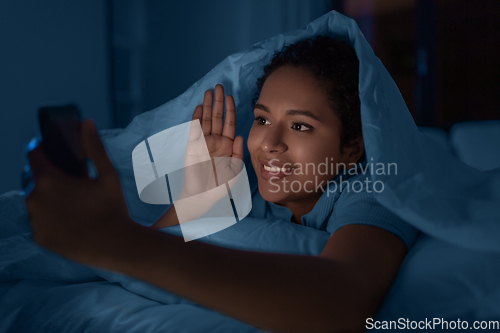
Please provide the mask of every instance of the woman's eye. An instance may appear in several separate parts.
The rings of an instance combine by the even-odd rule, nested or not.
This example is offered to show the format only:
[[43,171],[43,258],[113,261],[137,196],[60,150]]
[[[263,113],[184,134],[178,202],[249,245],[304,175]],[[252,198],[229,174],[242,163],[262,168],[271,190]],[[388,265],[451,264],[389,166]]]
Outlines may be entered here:
[[255,122],[259,125],[268,125],[271,123],[268,120],[262,117],[259,116],[255,118]]
[[292,129],[303,132],[311,130],[313,128],[309,125],[308,125],[301,123],[293,123],[292,125]]

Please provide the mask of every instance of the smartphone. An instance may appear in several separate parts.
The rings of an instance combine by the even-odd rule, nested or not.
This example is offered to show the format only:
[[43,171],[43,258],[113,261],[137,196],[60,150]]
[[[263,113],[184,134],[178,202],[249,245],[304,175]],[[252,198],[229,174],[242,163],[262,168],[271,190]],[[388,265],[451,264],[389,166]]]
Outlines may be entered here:
[[[38,112],[38,116],[41,135],[32,139],[25,149],[26,154],[41,144],[45,153],[54,165],[67,173],[76,177],[89,177],[89,172],[87,167],[87,163],[81,142],[80,133],[80,129],[81,119],[79,110],[75,105],[71,105],[41,107]],[[31,169],[27,160],[21,176],[21,184],[26,196],[30,193],[34,185]]]
[[[40,125],[41,137],[40,135],[32,139],[25,149],[26,154],[41,144],[45,153],[54,165],[70,175],[77,177],[89,178],[89,172],[87,168],[87,162],[80,137],[80,127],[81,121],[80,112],[74,104],[59,106],[51,106],[41,107],[38,111],[38,121]],[[21,185],[26,195],[30,193],[34,186],[33,177],[30,166],[27,159],[21,177]]]
[[53,164],[67,173],[76,177],[88,177],[85,154],[82,145],[80,135],[81,118],[78,108],[73,104],[61,106],[53,106],[43,107],[39,109],[38,116],[41,133],[42,144],[44,151]]

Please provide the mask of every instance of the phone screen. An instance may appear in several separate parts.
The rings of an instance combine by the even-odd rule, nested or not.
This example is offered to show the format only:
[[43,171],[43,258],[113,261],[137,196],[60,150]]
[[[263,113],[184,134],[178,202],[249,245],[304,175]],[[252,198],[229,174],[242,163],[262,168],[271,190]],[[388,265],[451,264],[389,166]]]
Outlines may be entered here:
[[77,177],[88,177],[86,165],[86,159],[83,150],[80,137],[80,128],[81,120],[79,111],[77,107],[73,105],[66,106],[44,107],[39,109],[39,120],[41,132],[43,148],[45,152],[54,165],[58,167],[67,173]]

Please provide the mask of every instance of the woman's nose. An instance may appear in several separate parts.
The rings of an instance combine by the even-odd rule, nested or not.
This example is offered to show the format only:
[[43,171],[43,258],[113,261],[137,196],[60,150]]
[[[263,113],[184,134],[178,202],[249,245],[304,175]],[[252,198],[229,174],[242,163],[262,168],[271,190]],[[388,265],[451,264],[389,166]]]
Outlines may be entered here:
[[279,129],[272,129],[274,130],[269,130],[266,134],[262,142],[261,146],[262,150],[266,152],[267,153],[280,153],[285,152],[288,148],[286,144],[283,139],[283,135]]

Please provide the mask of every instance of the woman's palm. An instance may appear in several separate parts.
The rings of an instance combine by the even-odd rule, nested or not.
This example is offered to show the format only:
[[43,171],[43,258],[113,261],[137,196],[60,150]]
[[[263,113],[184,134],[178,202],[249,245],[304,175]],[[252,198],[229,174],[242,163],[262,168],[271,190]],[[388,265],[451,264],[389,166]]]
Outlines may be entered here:
[[234,140],[224,136],[215,134],[211,134],[209,135],[205,135],[205,140],[209,153],[212,158],[217,157],[232,157],[233,151],[233,146]]
[[[196,107],[192,120],[199,120],[201,127],[201,134],[196,123],[191,128],[190,139],[186,153],[187,158],[186,163],[188,167],[185,174],[184,195],[190,196],[204,192],[228,182],[240,173],[243,163],[243,137],[235,137],[235,104],[232,96],[226,96],[226,113],[224,125],[224,91],[222,85],[216,85],[215,90],[215,99],[213,91],[206,91],[202,105]],[[205,151],[201,145],[206,143],[211,160],[211,164],[200,152]],[[199,140],[202,133],[205,140]]]

